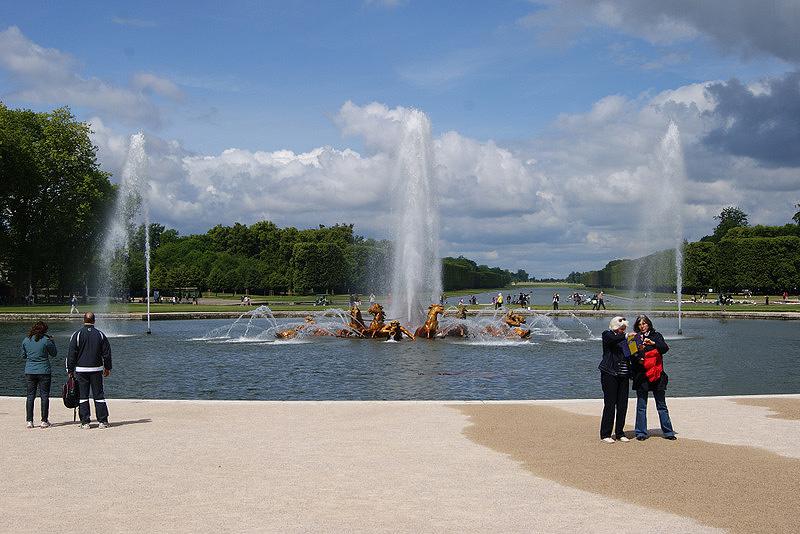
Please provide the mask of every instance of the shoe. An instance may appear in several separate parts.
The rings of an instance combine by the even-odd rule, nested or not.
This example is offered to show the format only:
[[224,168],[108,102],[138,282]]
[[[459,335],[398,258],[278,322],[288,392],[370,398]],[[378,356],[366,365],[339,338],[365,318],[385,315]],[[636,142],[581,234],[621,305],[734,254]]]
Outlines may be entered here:
[[649,438],[645,435],[638,435],[640,436],[636,436],[637,441],[643,441]]
[[41,428],[47,428],[51,426],[51,424],[47,421],[42,421],[40,425]]
[[617,440],[621,442],[628,442],[631,440],[624,435],[617,438]]
[[669,435],[671,436],[664,436],[665,439],[670,440],[677,440],[677,437],[673,435]]
[[614,443],[614,439],[610,437],[606,437],[608,438],[602,438],[601,441],[605,443]]
[[26,424],[26,428],[30,429],[34,428],[34,425],[32,421],[27,421]]
[[90,429],[91,427],[89,423],[81,423],[80,425],[80,429]]
[[103,429],[107,428],[110,426],[108,422],[100,422],[98,426],[98,428]]

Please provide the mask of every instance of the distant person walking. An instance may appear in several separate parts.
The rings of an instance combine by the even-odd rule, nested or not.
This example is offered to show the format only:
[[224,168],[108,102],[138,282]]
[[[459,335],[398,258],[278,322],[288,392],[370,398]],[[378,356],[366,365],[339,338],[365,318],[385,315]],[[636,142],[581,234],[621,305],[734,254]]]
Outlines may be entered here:
[[89,392],[91,391],[95,406],[95,414],[101,428],[108,428],[108,411],[103,389],[103,377],[109,377],[112,367],[110,343],[104,333],[95,328],[95,314],[87,311],[84,315],[84,323],[83,328],[75,332],[70,339],[67,361],[67,370],[70,376],[75,376],[78,384],[80,394],[79,415],[82,429],[88,429],[90,422]]
[[597,306],[597,310],[599,310],[601,306],[606,311],[606,307],[604,303],[604,292],[601,290],[598,294],[597,298],[598,298]]
[[788,300],[788,292],[785,290],[784,289],[783,296],[782,294],[784,303],[786,303]]
[[502,293],[498,293],[497,299],[496,304],[497,302],[497,309],[502,308],[504,300]]
[[80,313],[77,307],[77,297],[73,294],[71,297],[70,302],[71,306],[69,314],[76,314]]
[[558,310],[559,308],[559,304],[560,296],[558,293],[554,293],[552,302],[553,310]]
[[27,390],[26,413],[26,428],[34,428],[33,418],[34,406],[36,395],[38,389],[41,405],[41,428],[46,428],[50,426],[49,419],[49,397],[52,371],[49,359],[57,356],[57,348],[51,337],[45,334],[48,330],[47,324],[41,321],[37,321],[30,330],[28,336],[22,340],[21,353],[22,359],[25,360],[25,371]]
[[625,331],[628,325],[626,319],[622,317],[614,317],[609,324],[609,329],[602,333],[602,343],[603,353],[601,362],[598,368],[601,372],[601,383],[604,399],[604,406],[602,414],[600,430],[600,439],[606,443],[613,443],[612,429],[618,441],[625,442],[630,441],[624,434],[624,427],[628,401],[630,363],[623,350],[621,344],[627,342]]
[[669,440],[676,440],[665,399],[665,393],[668,381],[668,376],[663,370],[663,356],[669,349],[662,335],[655,330],[650,319],[645,315],[639,315],[634,322],[634,330],[637,334],[637,344],[642,348],[638,351],[632,367],[633,375],[633,387],[637,395],[637,407],[635,429],[636,438],[641,441],[648,438],[647,416],[647,410],[648,392],[652,391],[659,417],[663,436]]

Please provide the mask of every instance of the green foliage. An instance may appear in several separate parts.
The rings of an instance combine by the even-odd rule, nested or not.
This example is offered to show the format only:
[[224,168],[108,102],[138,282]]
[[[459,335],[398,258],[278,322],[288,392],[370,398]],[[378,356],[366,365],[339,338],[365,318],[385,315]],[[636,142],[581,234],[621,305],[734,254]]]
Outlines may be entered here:
[[760,292],[767,291],[779,292],[784,289],[797,287],[800,279],[800,237],[791,236],[776,237],[726,238],[719,243],[719,257],[718,268],[720,289],[731,290],[746,288]]
[[718,242],[721,239],[732,229],[740,227],[746,227],[749,225],[748,221],[748,217],[746,213],[737,207],[730,206],[723,209],[719,215],[714,217],[719,222],[712,236],[713,240]]
[[0,230],[0,246],[3,252],[0,262],[0,271],[6,271],[19,301],[32,288],[55,287],[63,294],[82,285],[93,266],[93,259],[102,238],[103,217],[113,202],[114,190],[107,173],[100,170],[96,160],[96,148],[91,143],[88,125],[76,121],[68,109],[62,108],[46,113],[9,109],[0,103]]
[[336,242],[303,242],[295,244],[292,259],[293,287],[296,292],[304,294],[319,293],[333,293],[346,291],[348,274],[344,251],[340,243]]
[[443,282],[443,287],[445,291],[476,288],[489,288],[504,287],[512,281],[513,275],[508,271],[498,268],[490,268],[484,265],[478,265],[473,261],[461,256],[457,258],[447,257],[442,260]]

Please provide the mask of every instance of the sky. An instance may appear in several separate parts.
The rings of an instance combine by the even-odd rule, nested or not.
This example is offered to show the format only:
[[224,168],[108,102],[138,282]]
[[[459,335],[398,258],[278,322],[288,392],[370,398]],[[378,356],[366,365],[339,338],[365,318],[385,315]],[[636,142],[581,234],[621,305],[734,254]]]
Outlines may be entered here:
[[[695,240],[712,232],[723,207],[740,206],[754,225],[789,223],[800,195],[800,3],[793,0],[620,0],[464,1],[364,0],[320,2],[231,1],[227,2],[5,2],[0,17],[0,100],[8,106],[44,111],[65,105],[91,125],[100,163],[118,182],[132,133],[145,132],[149,163],[152,218],[185,234],[203,232],[216,224],[251,223],[265,219],[302,228],[353,222],[358,234],[380,239],[391,235],[393,222],[387,191],[397,174],[398,125],[418,109],[430,119],[442,253],[547,278],[599,268],[611,259],[637,257],[672,245],[676,219],[686,240]],[[671,121],[677,126],[685,176],[664,168],[664,141]]]

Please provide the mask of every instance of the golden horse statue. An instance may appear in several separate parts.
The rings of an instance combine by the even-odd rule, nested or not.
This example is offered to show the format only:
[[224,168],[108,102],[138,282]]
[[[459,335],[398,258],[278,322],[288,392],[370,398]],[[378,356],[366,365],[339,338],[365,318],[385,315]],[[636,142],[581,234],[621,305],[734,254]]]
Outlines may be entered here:
[[329,336],[333,334],[322,328],[312,328],[311,325],[315,325],[316,322],[311,314],[304,317],[304,323],[294,327],[282,331],[278,331],[275,335],[277,339],[291,339],[296,337],[301,331],[313,336]]
[[[468,335],[468,328],[466,324],[462,323],[455,323],[444,327],[444,328],[437,333],[437,337],[451,337],[466,338]],[[467,319],[467,308],[464,304],[459,304],[456,311],[455,316],[456,319]]]
[[531,333],[530,329],[524,329],[520,327],[523,324],[527,322],[523,315],[514,313],[510,309],[503,320],[517,336],[523,339],[527,339]]
[[364,323],[361,311],[355,303],[351,308],[349,313],[350,315],[350,321],[347,329],[341,329],[336,332],[336,337],[363,337],[367,329]]
[[412,341],[416,339],[412,333],[402,326],[398,320],[393,320],[386,324],[379,330],[373,332],[372,337],[375,338],[386,338],[398,341],[402,340],[404,334],[409,337]]
[[382,306],[376,302],[371,304],[367,311],[369,313],[373,316],[369,326],[364,335],[372,338],[374,333],[382,329],[385,325],[384,320],[385,318],[385,314]]
[[438,315],[444,314],[445,310],[441,304],[431,304],[429,307],[427,317],[425,323],[415,331],[415,337],[423,337],[429,339],[434,339],[436,335],[438,327]]
[[514,313],[510,310],[503,318],[503,323],[508,327],[489,325],[483,328],[483,332],[494,337],[505,337],[510,339],[517,338],[526,339],[531,335],[531,330],[520,328],[526,321],[523,315]]

